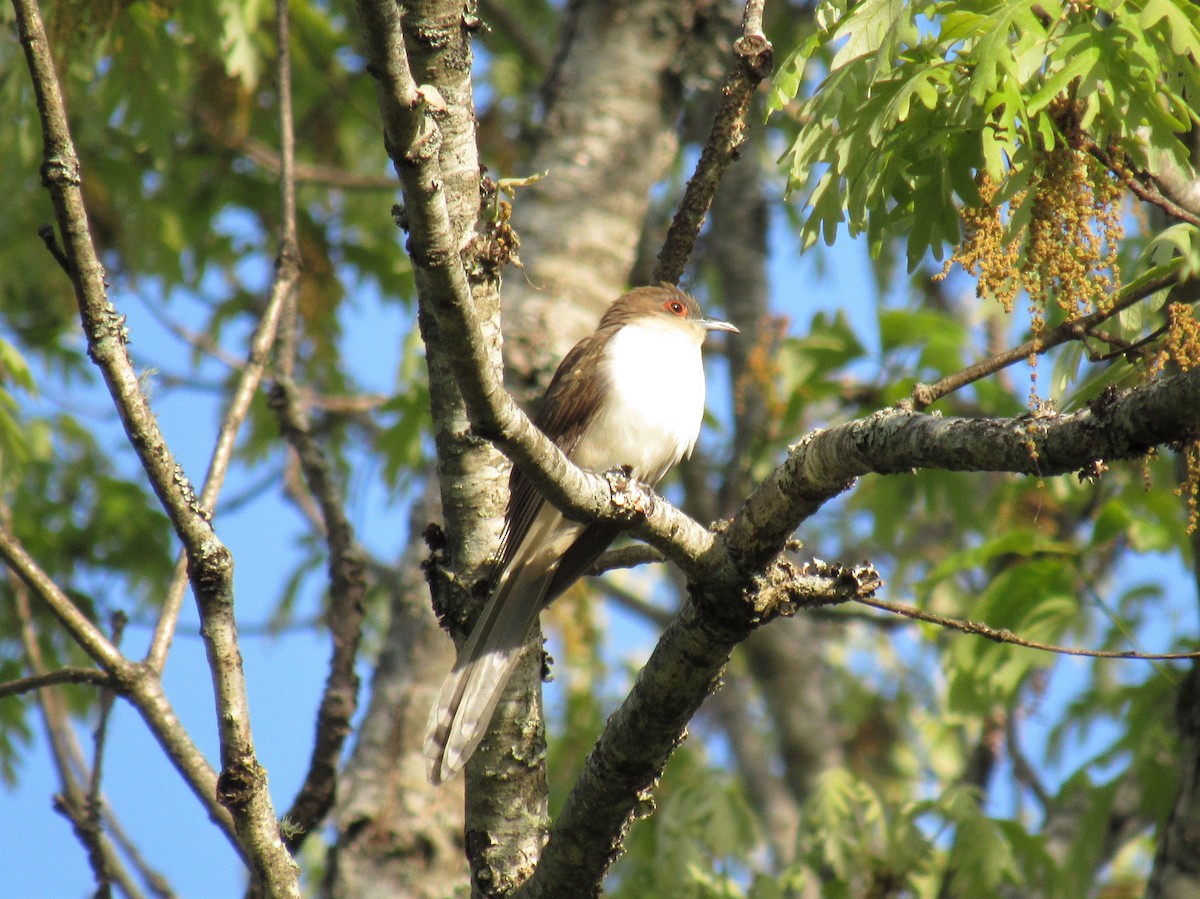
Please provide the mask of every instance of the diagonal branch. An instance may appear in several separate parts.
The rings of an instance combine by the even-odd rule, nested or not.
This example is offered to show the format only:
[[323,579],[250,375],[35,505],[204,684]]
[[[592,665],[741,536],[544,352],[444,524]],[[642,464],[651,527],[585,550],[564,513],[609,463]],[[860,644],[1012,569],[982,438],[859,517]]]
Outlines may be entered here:
[[1007,472],[1040,477],[1092,471],[1094,463],[1141,458],[1152,448],[1190,440],[1200,431],[1200,368],[1125,391],[1110,390],[1081,411],[1070,414],[1028,414],[1008,419],[955,419],[888,408],[865,418],[809,434],[794,447],[785,462],[756,489],[721,538],[740,564],[760,565],[793,530],[831,498],[849,488],[855,479],[866,474],[902,474],[921,468],[966,472]]
[[69,683],[108,686],[111,682],[111,678],[106,672],[96,669],[68,667],[52,671],[21,678],[0,684],[0,698],[17,695],[52,686]]
[[[99,367],[134,451],[187,552],[189,572],[199,608],[218,701],[218,723],[223,771],[217,785],[219,800],[232,812],[240,844],[267,894],[299,896],[297,867],[282,845],[263,769],[255,757],[243,672],[233,612],[232,558],[211,527],[210,518],[164,440],[127,350],[128,334],[122,317],[108,298],[104,272],[92,240],[82,190],[81,166],[71,136],[64,101],[36,0],[13,0],[19,34],[31,75],[43,136],[42,180],[51,195],[91,360]],[[111,665],[131,665],[110,648]],[[154,683],[161,695],[161,685],[142,677],[141,684]],[[138,706],[146,716],[152,704]]]
[[[279,420],[283,435],[295,452],[311,493],[320,505],[320,521],[328,545],[331,601],[327,618],[335,647],[319,708],[314,744],[306,777],[284,820],[284,842],[293,855],[324,818],[333,804],[337,781],[337,766],[357,705],[359,681],[355,667],[363,617],[362,599],[366,589],[364,554],[345,515],[341,495],[325,455],[311,433],[293,377],[292,346],[290,339],[283,351],[290,357],[279,366],[280,376],[267,401]],[[276,285],[286,299],[279,304],[281,309],[293,300],[301,269],[297,234],[290,48],[290,20],[287,0],[276,0],[277,73],[281,142],[280,154],[282,234],[276,264]]]
[[755,91],[772,70],[774,48],[762,32],[763,0],[750,0],[746,5],[743,21],[743,34],[734,43],[735,62],[721,89],[721,99],[707,141],[672,222],[652,276],[652,282],[677,283],[683,272],[712,202],[718,186],[746,139],[746,114]]
[[366,590],[365,555],[344,512],[341,495],[323,452],[309,430],[293,382],[283,378],[271,392],[269,403],[278,418],[285,437],[296,453],[309,488],[319,504],[328,548],[331,598],[327,619],[333,642],[333,653],[319,708],[313,751],[305,780],[286,815],[285,842],[294,853],[310,832],[321,822],[333,804],[337,781],[337,766],[357,705],[359,682],[355,664],[364,614],[362,602]]
[[[55,797],[54,808],[71,822],[74,831],[84,848],[97,883],[96,895],[111,895],[111,884],[116,883],[127,896],[136,899],[141,895],[114,851],[111,841],[102,832],[95,817],[88,814],[88,801],[72,763],[70,751],[73,735],[66,708],[58,691],[44,690],[38,694],[37,700],[61,789]],[[27,586],[14,576],[12,596],[26,664],[36,677],[46,677],[48,673],[34,627]]]
[[201,752],[190,739],[162,691],[161,683],[156,674],[122,656],[76,607],[67,596],[28,554],[7,525],[7,510],[0,505],[0,558],[58,618],[72,636],[107,672],[113,689],[126,696],[142,715],[147,725],[187,784],[204,806],[210,817],[238,846],[228,812],[215,802],[216,775]]
[[[565,802],[536,871],[517,893],[520,899],[570,899],[597,896],[605,874],[618,853],[633,816],[652,807],[652,793],[671,754],[686,736],[687,726],[706,696],[716,688],[731,650],[757,626],[777,616],[874,593],[882,583],[871,567],[854,569],[816,563],[801,570],[780,557],[755,582],[755,595],[742,595],[736,604],[727,589],[689,584],[690,595],[658,643],[620,708],[612,715]],[[720,611],[717,604],[739,608]]]
[[1200,651],[1172,653],[1146,653],[1134,650],[1123,651],[1093,650],[1045,643],[1024,638],[1007,629],[995,628],[982,622],[939,615],[908,605],[881,600],[873,597],[859,597],[855,601],[914,620],[935,624],[942,628],[980,636],[998,643],[1003,643],[1055,654],[1105,659],[1168,661],[1200,658]]
[[1046,352],[1055,347],[1068,342],[1085,338],[1092,329],[1128,308],[1160,291],[1180,283],[1181,259],[1177,259],[1157,267],[1122,288],[1108,305],[1088,315],[1066,321],[1042,335],[969,366],[932,384],[917,384],[909,397],[900,404],[903,409],[922,410],[946,395],[998,371]]

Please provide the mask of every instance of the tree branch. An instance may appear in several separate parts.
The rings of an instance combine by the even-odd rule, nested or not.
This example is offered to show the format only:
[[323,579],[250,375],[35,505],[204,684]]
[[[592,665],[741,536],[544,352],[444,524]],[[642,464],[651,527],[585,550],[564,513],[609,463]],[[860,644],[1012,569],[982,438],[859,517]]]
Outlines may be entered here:
[[763,0],[750,0],[746,3],[742,35],[734,44],[735,63],[721,90],[721,100],[706,144],[674,217],[653,274],[653,282],[677,283],[682,274],[721,180],[746,139],[746,114],[755,91],[771,71],[773,63],[773,47],[762,32]]
[[[652,792],[670,755],[685,737],[687,725],[706,696],[715,689],[731,649],[755,627],[782,614],[790,615],[797,609],[838,602],[875,591],[882,583],[873,569],[815,563],[800,569],[780,557],[756,581],[754,596],[743,596],[744,603],[729,603],[729,591],[714,593],[691,582],[689,597],[659,641],[624,702],[612,716],[566,800],[534,874],[515,895],[523,899],[534,897],[593,897],[620,848],[631,819],[640,810],[643,814],[652,809]],[[727,606],[741,606],[724,612],[713,607],[722,598]]]
[[1027,639],[1009,630],[994,628],[984,623],[968,619],[960,619],[939,615],[904,604],[891,602],[871,597],[860,597],[854,601],[915,620],[936,624],[943,628],[984,637],[994,642],[1003,643],[1055,654],[1095,658],[1161,661],[1200,658],[1200,651],[1177,653],[1145,653],[1137,651],[1111,651],[1084,649],[1044,643]]
[[[104,272],[92,241],[81,186],[81,168],[71,137],[64,102],[36,0],[13,0],[20,37],[29,67],[43,133],[43,180],[53,202],[90,355],[101,371],[129,440],[188,555],[189,571],[199,607],[217,698],[223,772],[217,783],[219,799],[233,814],[238,838],[267,894],[299,897],[297,866],[283,848],[263,771],[254,753],[244,681],[233,613],[232,558],[211,527],[210,518],[166,444],[126,349],[128,337],[123,318],[108,299]],[[134,667],[109,645],[102,664],[111,671]],[[137,672],[137,681],[161,692],[161,686]],[[144,695],[143,714],[157,705]],[[72,633],[86,632],[81,622]]]
[[[71,822],[74,831],[85,851],[98,886],[97,895],[111,895],[111,883],[116,882],[126,894],[134,899],[141,898],[111,845],[87,810],[87,800],[72,765],[71,748],[73,733],[67,711],[57,690],[40,691],[37,699],[61,790],[55,797],[54,808]],[[13,604],[26,664],[36,677],[46,677],[48,673],[35,628],[26,584],[17,577],[11,577]],[[7,509],[0,509],[0,521],[7,527]]]
[[342,497],[323,452],[311,434],[291,380],[281,380],[271,392],[270,403],[287,441],[295,451],[310,491],[319,503],[328,549],[331,599],[327,619],[333,642],[333,653],[318,712],[316,734],[308,771],[302,786],[286,816],[285,840],[290,851],[295,852],[310,832],[324,819],[334,800],[337,781],[337,766],[357,705],[359,682],[355,664],[364,614],[362,602],[366,590],[365,557],[342,507]]
[[[329,672],[319,707],[313,750],[305,780],[284,819],[283,836],[288,850],[294,854],[331,808],[336,791],[337,767],[357,704],[359,681],[354,667],[363,619],[362,597],[365,592],[365,559],[342,508],[342,497],[324,454],[311,433],[291,371],[290,361],[280,366],[280,376],[268,399],[285,439],[294,450],[310,491],[320,504],[320,525],[328,545],[331,600],[327,619],[334,645]],[[281,143],[280,160],[282,231],[276,265],[276,282],[272,300],[279,300],[280,311],[292,300],[301,272],[297,232],[295,188],[295,147],[292,107],[289,10],[287,0],[276,0],[276,73],[278,88]]]
[[[1081,132],[1080,137],[1084,149],[1120,178],[1125,185],[1140,199],[1153,205],[1177,220],[1200,226],[1200,212],[1180,204],[1160,190],[1160,180],[1155,174],[1143,171],[1129,171],[1128,161],[1115,158],[1113,153],[1101,146],[1088,134]],[[1175,193],[1186,202],[1196,200],[1194,187],[1191,195],[1183,190],[1178,176],[1174,179],[1167,175],[1165,181],[1171,187],[1176,188]]]
[[920,411],[946,395],[996,372],[1070,341],[1083,339],[1096,326],[1159,291],[1180,283],[1181,259],[1155,268],[1123,287],[1117,293],[1110,304],[1088,315],[1066,321],[1040,336],[967,367],[932,384],[916,384],[909,398],[900,403],[901,408]]
[[896,474],[923,467],[949,471],[1006,472],[1046,477],[1073,472],[1090,472],[1094,463],[1139,458],[1152,448],[1192,439],[1200,428],[1200,368],[1160,379],[1126,392],[1110,390],[1080,411],[1068,415],[1030,414],[1008,419],[954,419],[894,409],[883,410],[863,419],[809,434],[793,448],[786,461],[753,492],[722,538],[738,565],[758,566],[774,555],[775,547],[829,499],[849,488],[855,478],[869,473]]
[[[126,659],[112,645],[71,602],[67,596],[27,553],[8,527],[6,509],[0,506],[0,557],[34,594],[53,611],[70,634],[108,673],[112,688],[128,698],[138,710],[176,768],[207,810],[211,819],[229,836],[235,847],[240,849],[228,812],[217,803],[215,797],[216,775],[182,726],[162,691],[161,683],[155,673]],[[104,642],[95,645],[96,635]]]
[[0,698],[17,695],[61,684],[72,683],[99,686],[111,686],[112,679],[104,670],[67,667],[43,674],[20,678],[0,684]]

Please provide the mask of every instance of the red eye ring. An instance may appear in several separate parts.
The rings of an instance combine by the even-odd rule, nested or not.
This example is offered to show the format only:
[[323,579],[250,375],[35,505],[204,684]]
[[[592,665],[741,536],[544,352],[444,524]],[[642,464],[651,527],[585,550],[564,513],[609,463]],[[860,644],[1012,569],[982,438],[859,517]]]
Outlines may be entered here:
[[682,317],[686,314],[686,307],[684,303],[678,300],[669,300],[663,303],[663,308],[667,311],[677,316]]

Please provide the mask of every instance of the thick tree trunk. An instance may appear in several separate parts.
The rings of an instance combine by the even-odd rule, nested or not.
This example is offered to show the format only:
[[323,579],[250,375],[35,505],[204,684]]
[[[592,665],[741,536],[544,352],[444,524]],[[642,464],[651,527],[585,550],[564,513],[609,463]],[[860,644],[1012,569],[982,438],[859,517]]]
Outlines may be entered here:
[[[413,543],[393,583],[389,583],[391,620],[371,683],[370,701],[351,757],[341,778],[341,789],[334,817],[339,838],[326,873],[325,894],[332,897],[442,899],[450,884],[465,883],[467,872],[462,840],[462,789],[434,787],[427,782],[422,745],[427,718],[442,677],[453,661],[452,646],[436,622],[430,606],[428,588],[421,575],[422,545]],[[419,504],[413,524],[429,518],[429,504]]]

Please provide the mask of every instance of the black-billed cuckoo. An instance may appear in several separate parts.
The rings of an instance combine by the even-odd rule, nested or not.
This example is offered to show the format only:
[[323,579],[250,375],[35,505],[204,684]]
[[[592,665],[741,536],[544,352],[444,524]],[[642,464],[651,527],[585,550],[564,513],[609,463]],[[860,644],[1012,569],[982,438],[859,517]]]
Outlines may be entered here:
[[[627,465],[637,479],[654,486],[678,460],[690,454],[699,434],[705,403],[705,378],[700,348],[709,330],[738,331],[731,324],[704,318],[695,300],[675,287],[665,286],[636,288],[613,302],[595,332],[578,343],[563,359],[547,390],[535,423],[577,466],[597,472]],[[541,609],[579,578],[616,538],[621,528],[608,523],[573,522],[544,500],[525,476],[514,467],[495,588],[442,687],[431,717],[425,746],[430,780],[439,785],[462,768],[485,734],[498,701]]]

